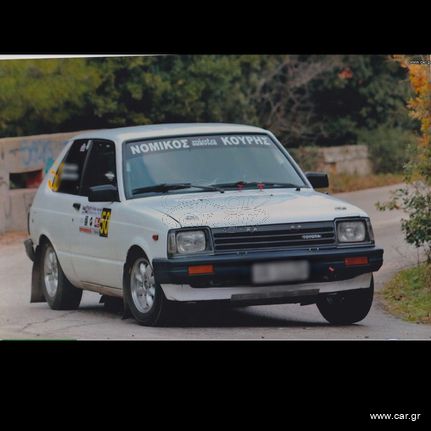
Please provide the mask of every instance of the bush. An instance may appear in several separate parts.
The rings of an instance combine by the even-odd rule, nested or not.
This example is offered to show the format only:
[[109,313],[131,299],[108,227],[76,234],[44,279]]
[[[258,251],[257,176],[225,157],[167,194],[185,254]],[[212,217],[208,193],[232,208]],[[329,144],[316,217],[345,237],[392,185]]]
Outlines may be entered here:
[[404,129],[399,129],[386,126],[379,126],[378,128],[370,130],[363,130],[358,133],[358,144],[367,144],[370,158],[372,162],[374,173],[398,173],[402,172],[404,166],[408,160],[409,147],[415,145],[416,141],[416,136],[412,131]]
[[401,221],[401,226],[407,242],[414,245],[418,248],[423,247],[427,257],[427,261],[431,264],[431,194],[429,190],[429,186],[422,181],[415,181],[414,183],[408,173],[405,179],[408,185],[393,192],[391,201],[382,203],[378,202],[376,207],[382,210],[402,209],[408,214],[408,218]]
[[290,154],[298,164],[302,170],[307,171],[314,171],[318,169],[319,162],[320,158],[319,149],[317,146],[310,146],[306,147],[293,148],[289,149],[288,150]]

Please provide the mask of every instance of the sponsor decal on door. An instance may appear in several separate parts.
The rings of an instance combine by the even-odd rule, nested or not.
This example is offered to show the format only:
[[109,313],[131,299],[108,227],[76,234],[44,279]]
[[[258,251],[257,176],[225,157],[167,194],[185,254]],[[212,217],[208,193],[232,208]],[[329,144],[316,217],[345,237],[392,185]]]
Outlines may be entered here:
[[101,237],[108,237],[109,231],[109,222],[111,214],[111,209],[107,208],[103,208],[97,207],[90,205],[83,205],[80,216],[79,231],[86,234],[92,234],[97,235]]

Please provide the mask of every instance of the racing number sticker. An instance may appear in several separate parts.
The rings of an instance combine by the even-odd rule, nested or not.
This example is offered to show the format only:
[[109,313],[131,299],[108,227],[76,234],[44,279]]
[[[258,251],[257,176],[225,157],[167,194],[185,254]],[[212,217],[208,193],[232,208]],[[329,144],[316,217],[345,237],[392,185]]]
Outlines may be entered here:
[[102,237],[108,237],[109,229],[109,222],[111,214],[111,209],[107,208],[103,208],[101,215],[100,223],[99,234]]
[[81,209],[80,219],[79,226],[79,231],[83,233],[96,235],[100,237],[108,237],[109,231],[109,223],[111,215],[111,209],[107,208],[103,208],[97,207],[90,205],[83,205]]

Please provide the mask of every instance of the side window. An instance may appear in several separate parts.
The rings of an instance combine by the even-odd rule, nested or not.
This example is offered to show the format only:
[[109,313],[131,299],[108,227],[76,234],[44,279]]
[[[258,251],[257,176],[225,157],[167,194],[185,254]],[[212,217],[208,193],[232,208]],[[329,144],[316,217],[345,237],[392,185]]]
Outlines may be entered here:
[[51,189],[59,193],[78,194],[79,192],[82,173],[86,157],[88,153],[91,143],[89,140],[75,140],[69,150],[63,161],[58,168],[52,183]]
[[86,163],[84,175],[81,192],[80,194],[84,196],[88,196],[89,188],[93,186],[111,184],[117,186],[115,149],[115,145],[112,141],[93,140],[92,147],[88,159]]

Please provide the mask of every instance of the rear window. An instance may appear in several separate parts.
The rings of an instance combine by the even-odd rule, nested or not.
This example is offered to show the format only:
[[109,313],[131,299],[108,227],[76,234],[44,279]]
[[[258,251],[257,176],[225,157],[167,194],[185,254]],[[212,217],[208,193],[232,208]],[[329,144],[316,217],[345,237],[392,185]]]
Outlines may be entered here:
[[79,140],[74,141],[65,157],[59,166],[50,185],[51,190],[61,193],[74,194],[79,194],[80,184],[84,164],[86,157],[91,145],[91,141],[87,140]]

